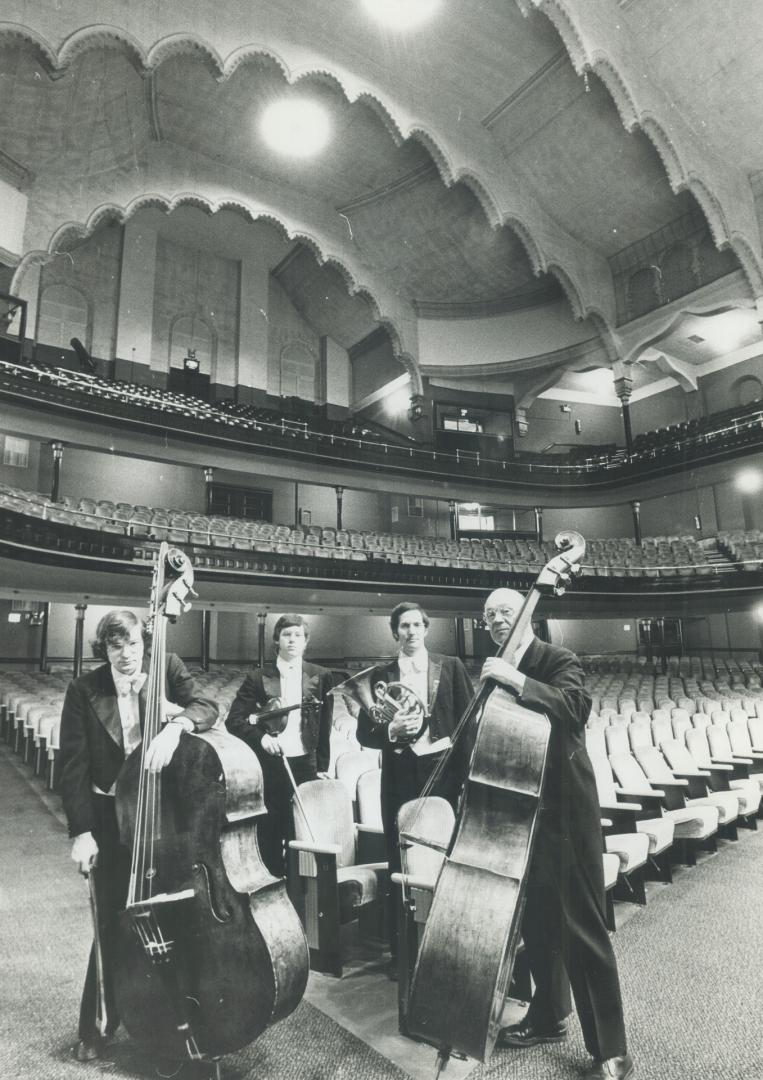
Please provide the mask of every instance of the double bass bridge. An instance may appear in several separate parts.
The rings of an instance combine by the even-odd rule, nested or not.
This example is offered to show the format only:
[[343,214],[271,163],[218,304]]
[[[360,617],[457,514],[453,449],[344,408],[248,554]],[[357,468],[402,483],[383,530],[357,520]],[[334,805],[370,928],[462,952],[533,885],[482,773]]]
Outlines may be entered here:
[[172,893],[159,894],[149,899],[129,904],[127,910],[131,917],[133,927],[145,953],[153,964],[168,963],[175,941],[166,937],[157,914],[164,904],[193,899],[195,895],[193,888]]

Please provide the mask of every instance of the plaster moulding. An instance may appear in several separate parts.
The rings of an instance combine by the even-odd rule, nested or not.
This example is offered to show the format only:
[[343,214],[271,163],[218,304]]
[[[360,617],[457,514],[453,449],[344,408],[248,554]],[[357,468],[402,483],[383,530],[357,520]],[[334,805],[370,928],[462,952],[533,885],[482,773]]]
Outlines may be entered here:
[[243,201],[227,199],[213,200],[198,192],[184,192],[168,195],[157,192],[146,192],[123,206],[110,203],[96,207],[85,222],[68,221],[59,226],[51,237],[47,250],[36,250],[25,253],[14,272],[11,289],[17,296],[25,275],[32,267],[43,265],[53,259],[67,243],[90,236],[106,220],[115,220],[123,225],[140,210],[155,209],[168,213],[181,206],[193,206],[210,215],[223,210],[237,212],[249,222],[262,221],[273,225],[290,241],[297,241],[309,248],[321,266],[328,265],[339,272],[350,294],[362,297],[370,304],[376,320],[389,333],[395,357],[406,366],[417,393],[422,393],[421,375],[418,366],[415,343],[409,342],[410,326],[415,326],[415,317],[412,312],[409,318],[402,318],[390,312],[386,301],[379,299],[377,289],[361,280],[361,272],[353,268],[342,254],[330,251],[314,235],[287,224],[277,215],[265,210],[252,208]]
[[[277,49],[260,42],[247,43],[224,57],[207,40],[190,33],[171,34],[147,46],[118,26],[102,24],[84,27],[69,35],[57,49],[30,27],[0,22],[0,41],[22,39],[31,46],[52,78],[61,73],[90,48],[121,50],[141,75],[146,76],[171,57],[185,55],[200,57],[220,82],[229,78],[244,63],[266,57],[276,64],[289,84],[315,78],[329,80],[340,89],[348,102],[362,101],[377,113],[396,146],[410,138],[420,141],[432,158],[444,185],[450,187],[461,180],[470,186],[492,226],[506,225],[515,230],[527,251],[536,274],[551,269],[551,264],[562,267],[576,319],[597,305],[608,309],[603,317],[611,327],[615,324],[614,289],[606,304],[602,301],[611,280],[607,268],[597,254],[567,233],[531,197],[512,189],[503,167],[504,163],[489,139],[468,151],[456,148],[450,139],[435,131],[433,125],[407,114],[404,109],[385,99],[385,95],[348,70],[320,61],[296,68],[287,63],[288,42]],[[481,167],[474,167],[478,157]]]
[[[577,73],[594,72],[607,88],[627,132],[640,128],[657,150],[674,193],[687,189],[694,195],[706,216],[714,241],[719,249],[731,246],[740,259],[753,291],[759,296],[763,287],[763,262],[760,233],[755,217],[753,197],[748,178],[720,159],[713,159],[682,118],[664,97],[659,87],[648,83],[649,106],[639,103],[639,91],[644,94],[644,83],[634,83],[624,63],[615,59],[611,50],[593,41],[594,33],[602,35],[617,16],[607,8],[606,19],[601,18],[601,4],[588,0],[515,0],[525,18],[533,12],[543,12],[557,29]],[[633,57],[641,76],[646,66],[639,55]],[[657,113],[664,113],[670,119],[660,120]]]

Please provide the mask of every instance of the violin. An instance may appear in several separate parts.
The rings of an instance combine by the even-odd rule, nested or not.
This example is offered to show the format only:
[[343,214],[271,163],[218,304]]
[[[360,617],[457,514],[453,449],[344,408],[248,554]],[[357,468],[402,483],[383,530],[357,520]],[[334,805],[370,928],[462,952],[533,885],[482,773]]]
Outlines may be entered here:
[[[438,1048],[438,1076],[453,1051],[486,1062],[493,1050],[516,955],[526,884],[540,809],[551,725],[546,715],[521,707],[512,691],[489,680],[480,689],[458,725],[453,745],[466,736],[474,743],[454,832],[444,854],[413,974],[407,1008],[407,1031]],[[547,563],[528,594],[509,634],[498,653],[511,661],[531,622],[532,614],[542,594],[561,594],[576,572],[585,551],[585,541],[577,531],[563,531],[554,540],[559,553]],[[401,835],[401,850],[412,841],[438,847],[415,834],[415,819]]]
[[159,1060],[215,1060],[250,1043],[272,1022],[290,1014],[302,998],[309,973],[309,953],[301,923],[286,894],[284,881],[271,875],[262,862],[256,842],[256,820],[265,812],[262,771],[254,752],[222,727],[195,734],[183,732],[170,764],[158,774],[145,770],[145,750],[162,725],[166,624],[188,608],[193,582],[193,568],[183,551],[160,545],[152,584],[150,622],[153,640],[148,674],[143,742],[125,762],[117,781],[116,806],[121,840],[132,852],[128,900],[120,918],[115,990],[118,1010],[129,1033]]

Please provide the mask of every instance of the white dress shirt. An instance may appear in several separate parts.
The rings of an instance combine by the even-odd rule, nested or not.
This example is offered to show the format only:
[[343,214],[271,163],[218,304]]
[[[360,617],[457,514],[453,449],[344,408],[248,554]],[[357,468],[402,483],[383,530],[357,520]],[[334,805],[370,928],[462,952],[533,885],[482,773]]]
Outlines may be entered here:
[[[125,758],[129,756],[143,740],[140,726],[139,693],[145,682],[147,677],[146,673],[139,672],[134,676],[125,675],[111,665],[111,672],[117,694],[117,702],[121,725]],[[96,794],[115,796],[116,781],[108,792],[103,791],[93,784],[93,790]]]
[[[401,682],[416,693],[428,711],[432,703],[428,702],[429,688],[428,683],[429,661],[428,651],[424,648],[416,652],[412,657],[401,652],[398,657],[398,664]],[[421,735],[414,743],[409,744],[411,751],[418,756],[436,753],[447,748],[451,744],[448,736],[433,741],[429,725]]]
[[302,739],[301,722],[302,676],[302,660],[298,659],[292,662],[286,661],[279,656],[275,662],[280,675],[280,698],[284,705],[295,703],[296,707],[289,712],[285,729],[278,736],[278,740],[283,752],[286,757],[294,757],[306,755],[306,750]]

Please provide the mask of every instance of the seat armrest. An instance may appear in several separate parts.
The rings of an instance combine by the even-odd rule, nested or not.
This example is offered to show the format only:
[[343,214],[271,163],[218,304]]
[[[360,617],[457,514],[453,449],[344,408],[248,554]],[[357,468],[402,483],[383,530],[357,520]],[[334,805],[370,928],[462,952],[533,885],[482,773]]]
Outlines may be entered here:
[[699,777],[707,777],[711,775],[710,771],[705,769],[697,768],[696,770],[690,771],[676,771],[675,776],[680,779],[685,779],[689,782],[692,778]]
[[613,823],[611,819],[605,818],[603,816],[600,820],[600,824],[603,830],[613,827]]
[[[642,810],[642,805],[638,802],[626,801],[618,802],[613,809],[627,810],[632,811],[638,811]],[[609,810],[609,807],[601,807],[605,809]]]
[[316,842],[301,840],[289,840],[289,848],[298,851],[303,851],[315,854],[324,854],[338,856],[341,850],[340,845],[336,844],[326,843],[320,844]]
[[366,863],[375,862],[387,859],[387,845],[383,831],[375,826],[356,825],[356,832],[357,841],[356,848],[358,861]]
[[728,773],[734,771],[734,765],[730,763],[713,760],[711,767],[704,767],[709,774],[716,773]]
[[617,794],[624,796],[647,806],[652,805],[661,805],[665,792],[658,788],[653,788],[649,791],[640,790],[634,791],[629,791],[621,788],[617,788]]
[[661,780],[659,781],[661,788],[665,789],[669,791],[672,789],[679,789],[684,790],[689,787],[689,781],[686,779],[676,779],[670,780]]

